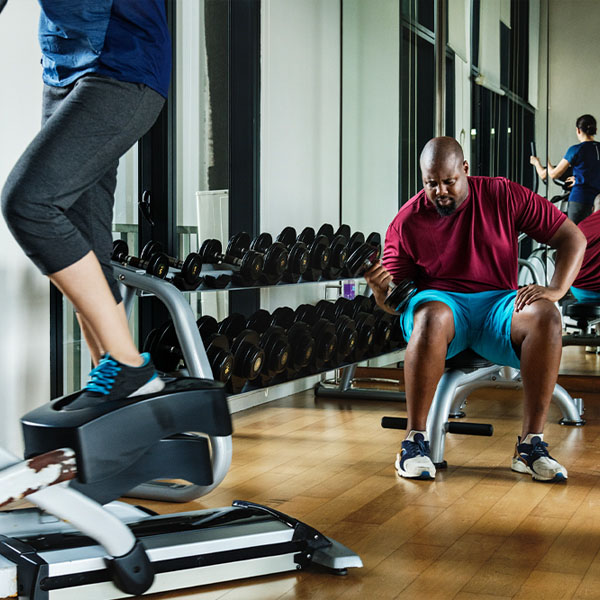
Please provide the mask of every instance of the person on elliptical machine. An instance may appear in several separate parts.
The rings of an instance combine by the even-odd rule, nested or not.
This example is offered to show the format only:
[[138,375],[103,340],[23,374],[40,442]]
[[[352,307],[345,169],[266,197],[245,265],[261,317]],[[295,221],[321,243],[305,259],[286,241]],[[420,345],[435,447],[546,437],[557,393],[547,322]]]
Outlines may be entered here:
[[564,157],[554,168],[549,161],[546,167],[542,167],[540,159],[536,156],[530,156],[530,162],[535,167],[540,179],[545,180],[548,175],[553,179],[557,179],[564,175],[571,166],[574,180],[568,199],[567,212],[568,217],[576,224],[590,215],[593,210],[594,199],[600,192],[600,143],[593,140],[597,130],[596,120],[592,115],[586,114],[579,117],[576,122],[576,133],[579,143],[568,148]]
[[44,82],[42,127],[9,174],[2,191],[2,211],[11,232],[28,257],[73,304],[86,342],[96,365],[83,392],[68,408],[72,409],[100,402],[160,391],[164,386],[147,354],[140,354],[130,334],[121,296],[111,267],[113,204],[119,158],[150,129],[163,107],[169,86],[171,67],[171,43],[167,25],[164,0],[133,2],[129,0],[40,0],[39,40],[42,54],[42,77]]
[[[407,346],[404,365],[408,434],[396,459],[396,470],[401,477],[431,479],[435,478],[435,467],[431,460],[426,421],[435,391],[447,359],[469,348],[493,363],[521,370],[525,398],[522,430],[517,439],[512,465],[513,470],[531,475],[535,480],[558,481],[567,480],[567,470],[549,454],[543,431],[561,359],[561,317],[554,304],[567,292],[580,267],[585,249],[585,238],[578,228],[550,202],[522,186],[501,177],[471,177],[461,147],[454,138],[438,137],[429,141],[421,151],[420,166],[424,188],[403,205],[387,230],[383,258],[367,271],[365,277],[378,305],[389,312],[394,312],[385,302],[390,283],[412,278],[418,289],[399,316]],[[556,269],[548,286],[528,285],[517,290],[517,239],[520,231],[556,249]]]

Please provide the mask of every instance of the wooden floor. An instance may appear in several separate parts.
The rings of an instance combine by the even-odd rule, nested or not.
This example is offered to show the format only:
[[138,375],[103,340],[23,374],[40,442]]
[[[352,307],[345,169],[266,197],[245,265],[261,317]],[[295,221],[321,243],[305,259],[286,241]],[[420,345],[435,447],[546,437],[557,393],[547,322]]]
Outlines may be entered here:
[[[336,600],[407,599],[411,598],[444,599],[561,598],[600,599],[600,394],[583,393],[588,423],[583,429],[558,426],[559,413],[553,406],[545,433],[552,454],[570,470],[568,484],[538,484],[526,476],[511,472],[509,467],[516,436],[520,429],[520,392],[481,389],[468,400],[467,420],[493,423],[495,432],[492,438],[447,435],[446,449],[449,470],[440,472],[434,482],[400,480],[395,474],[393,463],[402,435],[379,427],[381,415],[404,415],[404,405],[388,402],[320,400],[307,392],[234,415],[233,465],[224,482],[210,495],[186,506],[145,502],[160,513],[228,505],[237,497],[267,504],[303,520],[358,552],[365,568],[351,570],[346,577],[308,571],[152,596],[154,600],[166,598],[217,600]],[[587,372],[600,371],[597,357],[572,348],[564,357],[576,367],[588,362]]]

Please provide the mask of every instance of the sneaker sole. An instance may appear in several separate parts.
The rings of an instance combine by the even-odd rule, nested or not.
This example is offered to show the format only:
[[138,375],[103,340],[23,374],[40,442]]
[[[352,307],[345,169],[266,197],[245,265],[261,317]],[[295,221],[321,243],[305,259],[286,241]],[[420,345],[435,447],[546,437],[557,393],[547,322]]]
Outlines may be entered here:
[[520,461],[513,460],[511,467],[511,470],[518,473],[527,474],[531,475],[534,480],[551,483],[554,482],[562,482],[567,481],[568,478],[562,473],[558,473],[552,478],[545,477],[536,473],[529,467]]
[[396,461],[395,466],[398,476],[405,478],[421,480],[435,480],[435,473],[431,476],[430,471],[426,470],[421,471],[421,473],[416,475],[411,475],[407,472],[402,469]]
[[133,397],[141,395],[147,395],[160,392],[164,389],[165,385],[164,381],[157,375],[155,375],[152,379],[147,382],[137,390],[133,393],[127,397]]

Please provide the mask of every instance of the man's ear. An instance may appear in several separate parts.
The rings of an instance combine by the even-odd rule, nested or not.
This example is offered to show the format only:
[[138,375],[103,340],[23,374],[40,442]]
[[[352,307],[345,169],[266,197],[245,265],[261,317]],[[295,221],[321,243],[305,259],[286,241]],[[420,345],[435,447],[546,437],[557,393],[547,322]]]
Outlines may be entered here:
[[465,159],[463,162],[463,169],[466,175],[470,174],[469,173],[469,165],[467,161]]

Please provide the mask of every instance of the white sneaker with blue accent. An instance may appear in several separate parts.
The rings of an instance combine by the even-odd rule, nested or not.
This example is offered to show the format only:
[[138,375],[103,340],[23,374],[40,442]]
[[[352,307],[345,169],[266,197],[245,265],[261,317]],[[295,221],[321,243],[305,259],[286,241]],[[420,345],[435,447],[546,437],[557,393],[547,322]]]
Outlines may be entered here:
[[530,474],[534,480],[549,482],[557,482],[566,481],[568,477],[567,470],[554,459],[548,452],[548,444],[544,442],[542,434],[528,434],[522,441],[520,435],[516,445],[511,467],[515,472]]
[[436,469],[430,457],[430,449],[429,442],[426,438],[427,434],[423,432],[411,430],[406,439],[402,442],[401,451],[396,457],[395,465],[398,475],[405,478],[420,479],[425,479],[430,480],[435,478],[436,473]]

